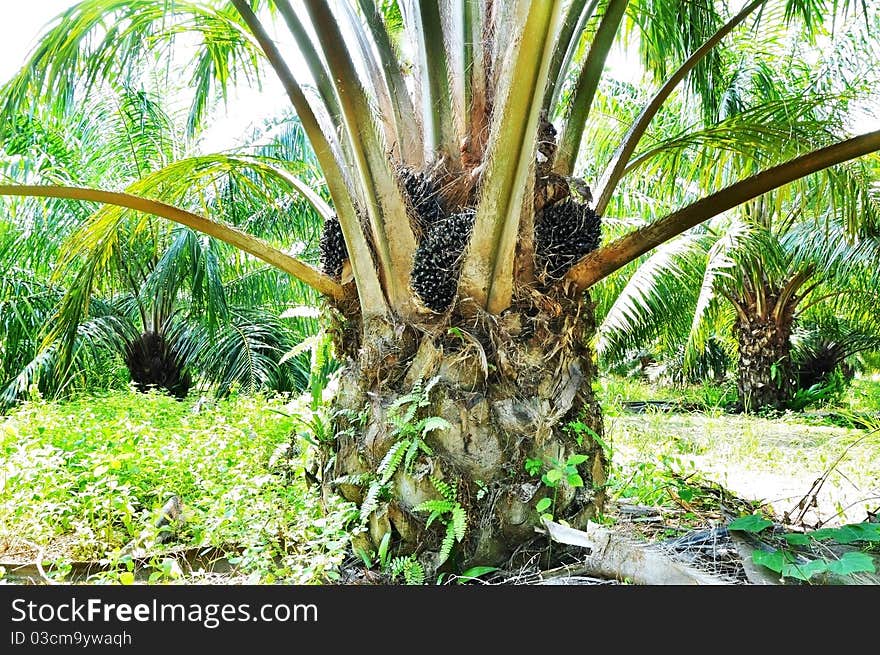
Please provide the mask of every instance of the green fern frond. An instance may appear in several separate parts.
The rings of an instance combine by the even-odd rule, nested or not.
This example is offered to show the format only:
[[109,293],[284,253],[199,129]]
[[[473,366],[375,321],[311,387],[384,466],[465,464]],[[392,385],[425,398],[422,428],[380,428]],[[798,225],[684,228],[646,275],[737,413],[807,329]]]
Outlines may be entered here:
[[456,505],[455,501],[441,500],[434,499],[436,500],[428,500],[421,503],[415,507],[415,511],[424,512],[435,512],[439,514],[447,513],[452,511]]
[[454,526],[452,522],[447,524],[446,532],[438,556],[438,566],[442,565],[450,556],[456,540],[456,535]]
[[413,554],[408,556],[398,556],[391,561],[389,568],[389,572],[393,579],[402,574],[407,585],[420,585],[424,583],[425,577],[424,568]]
[[399,556],[392,559],[388,568],[391,576],[395,578],[403,572],[407,565],[410,556]]
[[451,428],[450,423],[441,417],[433,416],[420,420],[416,426],[416,430],[422,435],[426,435],[431,432],[437,430],[445,430]]
[[409,444],[404,461],[404,467],[407,472],[411,471],[412,466],[419,451],[420,451],[429,456],[433,455],[433,450],[429,447],[425,441],[418,436],[415,436],[409,440]]
[[351,474],[338,477],[332,480],[332,485],[340,485],[344,484],[361,487],[366,485],[373,480],[374,476],[370,473],[364,472],[365,473]]
[[426,528],[429,528],[434,521],[442,516],[444,512],[439,512],[435,510],[430,514],[426,523]]
[[371,484],[366,494],[360,509],[360,520],[361,524],[365,524],[369,518],[370,514],[378,507],[380,494],[384,485],[377,481],[371,482]]
[[377,470],[379,476],[381,485],[387,483],[398,469],[405,456],[407,447],[410,446],[410,440],[404,439],[391,446],[383,458]]
[[402,415],[398,417],[399,423],[399,427],[405,426],[412,430],[414,429],[412,422],[419,407],[418,400],[417,398],[407,406],[406,410]]
[[439,382],[440,378],[439,376],[435,376],[425,383],[424,388],[421,392],[418,402],[419,407],[423,407],[427,406],[430,402],[430,393],[434,387]]
[[396,413],[396,410],[407,404],[416,404],[422,399],[422,390],[421,381],[415,383],[410,393],[401,396],[389,405],[389,413]]
[[404,459],[404,467],[405,471],[410,472],[414,461],[420,449],[421,440],[417,438],[411,440]]
[[400,409],[405,405],[416,403],[420,396],[419,393],[411,392],[411,393],[400,396],[391,403],[388,408],[389,415],[397,416]]
[[455,502],[457,494],[456,488],[448,483],[435,477],[431,479],[434,487],[443,498],[450,502]]
[[420,585],[424,583],[425,579],[425,574],[424,569],[421,563],[414,559],[410,558],[403,570],[405,580],[407,585]]
[[453,527],[456,539],[460,542],[464,537],[467,526],[467,514],[463,507],[456,505],[452,510],[452,519],[451,524]]

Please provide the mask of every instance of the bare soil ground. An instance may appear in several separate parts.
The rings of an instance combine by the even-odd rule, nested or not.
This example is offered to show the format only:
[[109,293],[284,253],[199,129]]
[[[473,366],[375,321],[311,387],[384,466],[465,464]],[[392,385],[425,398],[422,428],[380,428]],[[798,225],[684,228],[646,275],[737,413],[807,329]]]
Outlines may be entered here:
[[[807,525],[833,525],[864,520],[880,506],[880,433],[859,429],[809,424],[795,414],[774,419],[724,414],[710,415],[697,413],[679,414],[658,413],[641,415],[621,414],[607,419],[609,438],[614,445],[616,463],[624,467],[665,455],[680,461],[684,474],[692,472],[717,483],[742,498],[765,504],[781,519],[798,517]],[[803,499],[809,507],[798,507]]]

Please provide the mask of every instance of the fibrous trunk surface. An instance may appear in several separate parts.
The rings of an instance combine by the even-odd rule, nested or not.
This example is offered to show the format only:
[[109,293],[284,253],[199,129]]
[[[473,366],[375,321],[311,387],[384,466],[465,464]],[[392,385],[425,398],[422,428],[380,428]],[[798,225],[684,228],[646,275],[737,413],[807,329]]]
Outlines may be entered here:
[[762,317],[756,312],[746,318],[741,316],[736,323],[734,329],[739,349],[739,361],[737,375],[737,387],[739,403],[744,411],[751,412],[763,409],[784,409],[793,390],[790,350],[791,319],[785,315],[780,321],[770,317]]
[[[588,297],[555,299],[537,294],[522,298],[501,316],[461,317],[431,326],[366,326],[364,341],[342,338],[337,349],[345,364],[335,406],[337,436],[335,462],[324,481],[350,500],[376,507],[365,519],[373,549],[389,531],[399,552],[414,552],[429,568],[439,563],[435,557],[445,533],[440,519],[427,529],[428,512],[417,510],[424,501],[440,498],[435,478],[455,487],[457,500],[468,516],[465,537],[457,543],[452,560],[460,565],[501,563],[523,543],[533,539],[539,522],[538,501],[549,497],[553,516],[579,526],[601,509],[604,498],[605,461],[600,442],[602,430],[600,411],[591,388],[596,369],[587,342],[594,329],[592,306]],[[423,435],[430,454],[421,450],[408,466],[401,464],[379,494],[369,492],[386,455],[407,433],[399,429],[409,393],[419,389],[431,389],[408,423],[417,426],[422,417],[441,417],[447,423]],[[542,462],[542,473],[576,454],[585,455],[577,465],[583,487],[560,481],[553,489],[534,470],[536,460]],[[565,429],[575,419],[588,428]],[[526,460],[531,460],[531,473],[526,470]]]

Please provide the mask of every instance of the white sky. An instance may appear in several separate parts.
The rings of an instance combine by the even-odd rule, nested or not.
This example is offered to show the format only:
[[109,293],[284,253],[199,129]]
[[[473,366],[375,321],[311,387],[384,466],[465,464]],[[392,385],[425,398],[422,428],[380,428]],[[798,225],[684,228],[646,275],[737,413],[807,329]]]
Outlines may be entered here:
[[[77,0],[0,0],[5,15],[0,22],[0,85],[8,81],[22,65],[47,23],[64,10],[75,4]],[[227,108],[221,108],[200,140],[201,149],[207,152],[221,150],[235,146],[250,126],[261,123],[262,119],[274,115],[286,105],[286,96],[270,70],[264,79],[264,90],[242,90],[230,97]],[[615,72],[619,78],[626,66],[620,53],[612,53],[612,59],[619,59]],[[279,45],[286,50],[292,47],[287,34],[283,32],[276,35],[279,39]],[[634,77],[640,73],[633,71],[625,77]],[[296,66],[297,57],[293,56],[289,60]],[[304,71],[297,70],[298,76]]]
[[0,84],[5,83],[22,65],[32,47],[36,44],[37,38],[45,24],[65,9],[75,4],[75,0],[2,0],[3,18],[0,22]]
[[[47,24],[60,13],[75,4],[78,0],[0,0],[4,14],[0,24],[0,85],[9,80],[22,66]],[[272,73],[265,76],[263,92],[252,90],[233,93],[225,110],[221,107],[220,113],[201,137],[201,149],[206,152],[222,150],[235,146],[244,135],[249,126],[259,124],[263,118],[275,115],[285,106],[286,96]]]

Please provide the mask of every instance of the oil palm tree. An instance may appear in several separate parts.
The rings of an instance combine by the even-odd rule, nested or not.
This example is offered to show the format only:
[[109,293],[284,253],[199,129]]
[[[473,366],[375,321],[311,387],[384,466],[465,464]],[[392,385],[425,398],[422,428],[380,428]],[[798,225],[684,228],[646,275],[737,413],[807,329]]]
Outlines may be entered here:
[[[880,242],[876,235],[861,235],[856,243],[844,238],[841,225],[832,225],[827,233],[808,220],[799,222],[760,215],[760,203],[735,219],[710,225],[708,229],[675,239],[650,257],[632,274],[600,325],[597,346],[600,355],[609,363],[626,358],[628,352],[654,348],[659,360],[674,360],[686,380],[708,374],[706,354],[719,346],[729,355],[725,361],[735,361],[739,408],[748,411],[786,408],[795,394],[821,382],[849,356],[880,345],[880,323],[864,307],[876,304],[876,264],[880,259]],[[792,336],[803,319],[806,333],[814,333],[824,325],[828,333],[826,342],[819,332],[796,349]],[[829,309],[838,317],[829,322]]]
[[[800,181],[741,205],[733,215],[721,216],[673,240],[629,270],[626,284],[605,290],[614,296],[599,327],[598,352],[607,361],[621,360],[627,351],[658,345],[664,359],[684,369],[684,378],[706,373],[706,355],[726,343],[734,358],[738,355],[737,388],[740,409],[750,410],[785,408],[796,391],[816,385],[816,370],[825,370],[868,346],[880,325],[860,311],[860,305],[877,302],[870,290],[880,261],[880,202],[869,160],[861,160]],[[656,186],[649,192],[656,200],[672,189],[674,198],[679,194],[666,171],[676,171],[679,186],[712,187],[716,171],[709,163],[729,162],[740,171],[754,165],[754,156],[763,157],[762,149],[750,141],[784,134],[784,148],[808,149],[839,137],[847,112],[850,90],[858,85],[865,90],[877,89],[880,82],[869,68],[831,71],[841,56],[857,61],[879,46],[869,29],[856,27],[830,40],[827,54],[811,67],[783,56],[772,66],[758,66],[747,60],[757,37],[740,47],[735,74],[731,75],[722,118],[701,132],[680,125],[686,111],[675,112],[666,123],[667,133],[653,144],[654,158],[642,171]],[[802,307],[815,312],[816,303],[833,301],[850,319],[837,326],[835,345],[822,356],[822,347],[793,356],[791,336]],[[737,146],[720,155],[714,140],[736,132],[740,136]],[[830,111],[820,99],[830,92],[838,99]],[[685,154],[683,144],[705,139],[706,143]],[[853,339],[840,338],[843,323],[851,328]],[[766,54],[773,48],[767,37],[758,47]],[[760,125],[760,133],[749,137],[750,125]],[[683,170],[680,159],[689,160]]]
[[[440,555],[426,564],[440,565],[457,542],[461,563],[499,561],[532,535],[546,498],[555,498],[553,513],[579,526],[603,506],[605,476],[601,418],[591,385],[596,367],[587,341],[594,328],[588,288],[614,271],[705,220],[802,177],[880,149],[880,132],[863,133],[793,157],[768,146],[762,169],[743,179],[732,169],[717,177],[721,188],[600,247],[599,215],[614,214],[616,191],[658,110],[687,77],[688,91],[708,106],[715,101],[713,77],[724,37],[756,20],[787,20],[794,30],[818,29],[831,12],[821,2],[788,0],[769,12],[770,0],[752,0],[727,19],[723,4],[643,0],[506,2],[402,0],[398,2],[305,0],[296,6],[288,0],[201,3],[154,0],[86,0],[69,11],[45,36],[24,70],[5,90],[4,115],[37,96],[60,109],[98,77],[123,76],[144,54],[172,44],[171,35],[193,30],[198,46],[189,53],[194,123],[202,116],[206,98],[238,76],[254,81],[266,62],[281,82],[316,154],[332,202],[316,198],[295,179],[286,179],[291,193],[303,193],[325,220],[325,269],[319,270],[227,224],[173,204],[176,197],[135,185],[119,193],[96,189],[2,186],[0,194],[40,195],[106,203],[86,224],[96,240],[138,211],[180,222],[249,252],[318,290],[338,310],[337,353],[345,368],[336,402],[336,455],[324,481],[359,503],[374,544],[391,535],[402,548]],[[583,136],[612,45],[628,35],[639,38],[641,58],[662,83],[616,147],[593,193],[579,176],[590,150]],[[579,472],[547,490],[523,468],[526,462],[572,462]],[[287,29],[301,56],[294,60],[275,37]],[[862,11],[863,4],[835,3],[834,10]],[[573,418],[586,428],[565,430]]]
[[[288,281],[277,270],[241,258],[238,251],[181,225],[153,220],[140,233],[123,226],[97,242],[75,229],[89,214],[71,215],[70,206],[21,205],[10,230],[2,259],[8,267],[1,321],[6,323],[3,398],[6,403],[24,394],[35,381],[44,393],[56,394],[89,380],[93,387],[109,362],[123,365],[138,390],[162,389],[183,398],[196,378],[224,396],[234,387],[246,392],[266,388],[284,391],[305,386],[308,368],[301,358],[282,366],[281,356],[317,327],[312,318],[280,319],[280,314],[288,305],[315,302],[314,294]],[[192,163],[193,158],[173,121],[147,93],[128,89],[91,100],[64,125],[42,126],[33,115],[22,121],[4,151],[19,173],[54,183],[61,174],[80,183],[127,184],[168,177],[164,169]],[[215,160],[211,188],[201,187],[202,200],[232,220],[255,221],[264,235],[282,230],[286,239],[298,236],[307,255],[316,259],[319,221],[308,208],[279,202],[271,193],[271,185],[261,184],[255,198],[243,165],[229,175]],[[256,151],[288,150],[302,167],[309,164],[298,124],[290,119],[275,126],[271,140]],[[37,262],[25,260],[25,253],[39,253]],[[48,271],[58,258],[64,265]]]

